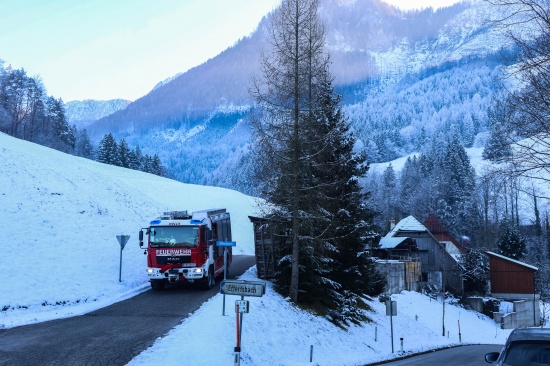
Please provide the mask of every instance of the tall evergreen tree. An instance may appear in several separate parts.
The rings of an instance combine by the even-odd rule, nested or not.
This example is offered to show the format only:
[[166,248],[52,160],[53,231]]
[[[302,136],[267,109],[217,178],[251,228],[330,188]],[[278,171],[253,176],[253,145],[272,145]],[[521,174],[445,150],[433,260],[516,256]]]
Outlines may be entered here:
[[142,171],[149,173],[153,173],[153,161],[152,157],[147,154],[146,153],[143,157],[142,166]]
[[424,201],[421,197],[421,184],[423,181],[420,171],[420,166],[417,157],[413,156],[412,158],[408,157],[401,171],[399,178],[399,208],[401,212],[401,217],[405,217],[416,214],[424,203],[417,203]]
[[452,218],[448,218],[447,222],[453,229],[455,235],[459,237],[470,231],[471,227],[477,221],[475,206],[475,171],[465,150],[456,138],[448,144],[446,153],[444,158],[446,182],[447,189],[445,193],[445,201],[452,213]]
[[102,163],[114,165],[120,165],[116,162],[118,161],[117,144],[112,134],[108,132],[102,139],[99,144],[97,155],[97,161]]
[[49,143],[47,145],[62,151],[68,152],[73,150],[75,146],[76,138],[73,131],[69,125],[66,118],[64,104],[62,100],[49,97],[47,101],[47,116],[50,135]]
[[119,142],[117,150],[118,158],[118,162],[122,168],[123,167],[128,168],[129,166],[129,154],[130,150],[124,138],[122,138]]
[[45,88],[42,83],[38,78],[30,78],[27,84],[27,91],[29,107],[29,113],[27,117],[25,132],[23,136],[24,139],[35,142],[40,141],[41,124],[43,123],[45,116],[45,105],[43,101],[45,94]]
[[164,168],[160,159],[158,155],[156,154],[155,154],[152,159],[151,164],[151,173],[160,176],[164,176]]
[[134,149],[129,152],[128,157],[128,166],[130,169],[137,170],[143,170],[143,158],[140,147],[136,146]]
[[506,224],[504,231],[500,237],[497,244],[499,253],[507,257],[517,260],[522,260],[525,255],[527,254],[526,249],[526,241],[519,231],[519,229],[514,225]]
[[369,195],[363,192],[359,184],[359,178],[365,175],[368,169],[365,154],[354,152],[356,138],[350,130],[349,120],[345,117],[340,105],[340,98],[335,93],[328,71],[321,74],[318,95],[320,109],[315,111],[315,119],[320,124],[316,130],[317,141],[324,141],[324,147],[316,157],[312,175],[318,188],[317,210],[322,218],[317,228],[320,236],[334,248],[327,257],[331,258],[326,277],[334,284],[334,291],[327,294],[333,305],[328,314],[333,322],[342,323],[354,322],[367,319],[363,310],[368,309],[367,304],[362,301],[362,295],[376,295],[383,291],[385,281],[382,276],[375,271],[372,262],[364,249],[370,244],[377,230],[372,223],[375,213],[364,204]]
[[397,182],[397,177],[393,168],[392,164],[390,163],[383,173],[382,178],[382,184],[381,188],[382,202],[385,208],[385,212],[384,217],[385,221],[389,223],[389,220],[396,219],[398,215],[397,202],[398,195]]
[[512,156],[512,151],[507,137],[505,131],[500,122],[495,122],[491,128],[490,133],[490,137],[486,144],[482,154],[483,159],[492,161],[497,162],[501,162]]
[[489,265],[487,256],[482,251],[472,248],[468,248],[460,257],[460,263],[463,269],[464,288],[465,292],[470,293],[485,294],[487,285],[489,280]]
[[[362,195],[356,179],[365,172],[365,157],[352,154],[355,139],[349,132],[349,126],[339,107],[339,98],[334,95],[327,57],[324,52],[324,31],[317,14],[318,0],[284,0],[277,12],[273,15],[270,30],[272,50],[262,58],[263,79],[253,85],[253,95],[264,114],[253,119],[254,134],[266,197],[274,209],[266,217],[276,228],[275,242],[282,248],[283,256],[279,262],[275,283],[278,290],[290,296],[291,301],[309,305],[335,322],[360,321],[365,315],[358,305],[359,295],[374,290],[368,286],[372,268],[360,254],[364,251],[372,213],[362,205]],[[346,271],[345,279],[339,271]]]
[[94,152],[93,151],[93,145],[89,137],[86,129],[82,129],[77,135],[75,150],[76,155],[82,157],[89,159],[93,159]]

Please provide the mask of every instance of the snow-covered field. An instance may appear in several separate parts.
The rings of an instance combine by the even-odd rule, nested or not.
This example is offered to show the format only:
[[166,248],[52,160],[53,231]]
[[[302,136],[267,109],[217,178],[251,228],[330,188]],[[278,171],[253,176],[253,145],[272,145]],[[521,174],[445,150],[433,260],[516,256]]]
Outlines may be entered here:
[[[232,214],[233,239],[238,243],[234,253],[253,254],[253,231],[248,216],[255,214],[256,199],[231,190],[185,184],[153,175],[103,164],[65,154],[0,133],[0,214],[3,235],[0,294],[0,328],[14,326],[84,313],[132,296],[149,288],[145,272],[146,259],[138,243],[138,231],[163,212],[173,210],[187,210],[192,211],[210,208],[226,208]],[[122,253],[122,282],[119,282],[120,245],[116,238],[120,234],[131,236]]]
[[[257,199],[230,190],[184,184],[148,174],[102,164],[68,155],[30,143],[12,138],[0,133],[0,211],[4,241],[2,247],[0,305],[0,329],[80,314],[117,302],[148,289],[143,251],[139,249],[137,236],[138,230],[164,210],[192,210],[225,206],[232,215],[234,239],[237,243],[236,254],[253,254],[252,225],[247,218],[257,211]],[[376,300],[371,302],[373,322],[343,330],[320,318],[299,310],[273,291],[271,284],[267,283],[267,294],[260,298],[246,297],[250,302],[250,313],[244,315],[242,341],[242,365],[359,365],[395,357],[402,349],[398,338],[404,338],[403,348],[405,352],[416,352],[451,345],[459,344],[459,322],[463,343],[503,344],[510,331],[500,330],[493,321],[480,314],[449,304],[445,307],[445,327],[447,334],[442,336],[442,303],[417,293],[407,292],[391,297],[397,301],[398,314],[393,320],[395,353],[391,352],[389,319],[385,314],[385,305]],[[177,364],[209,365],[232,364],[235,341],[234,301],[241,297],[226,296],[226,316],[222,316],[222,295],[216,295],[191,316],[132,361],[130,365]],[[131,235],[130,240],[122,254],[122,282],[118,282],[120,247],[115,237],[120,234]],[[241,278],[256,281],[254,267]],[[308,360],[313,345],[313,364]]]

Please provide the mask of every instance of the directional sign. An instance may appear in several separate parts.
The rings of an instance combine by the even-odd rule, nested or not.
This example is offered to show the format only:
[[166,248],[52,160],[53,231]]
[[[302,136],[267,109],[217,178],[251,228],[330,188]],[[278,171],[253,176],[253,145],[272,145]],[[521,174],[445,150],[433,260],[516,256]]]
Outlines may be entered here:
[[229,247],[236,246],[236,242],[232,241],[217,241],[216,245],[222,247]]
[[125,249],[124,248],[130,237],[131,236],[125,235],[116,235],[117,239],[121,247],[121,249]]
[[265,294],[265,282],[239,281],[223,280],[220,285],[220,294],[231,295],[249,296],[260,297]]

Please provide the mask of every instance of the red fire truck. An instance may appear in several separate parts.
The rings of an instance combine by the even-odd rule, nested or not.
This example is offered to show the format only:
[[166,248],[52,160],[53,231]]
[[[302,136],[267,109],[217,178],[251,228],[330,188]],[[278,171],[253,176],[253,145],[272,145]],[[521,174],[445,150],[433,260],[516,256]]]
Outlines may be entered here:
[[[211,289],[215,284],[216,278],[228,270],[232,260],[231,247],[216,245],[218,241],[231,242],[231,229],[230,214],[224,209],[210,209],[193,212],[190,216],[187,211],[176,211],[166,212],[158,218],[150,222],[150,226],[139,231],[140,247],[143,248],[144,230],[147,237],[147,245],[146,249],[147,261],[147,274],[153,290],[162,290],[167,283],[188,282],[200,281],[205,289]],[[227,263],[224,263],[224,257],[227,257]],[[228,253],[223,256],[226,248]]]

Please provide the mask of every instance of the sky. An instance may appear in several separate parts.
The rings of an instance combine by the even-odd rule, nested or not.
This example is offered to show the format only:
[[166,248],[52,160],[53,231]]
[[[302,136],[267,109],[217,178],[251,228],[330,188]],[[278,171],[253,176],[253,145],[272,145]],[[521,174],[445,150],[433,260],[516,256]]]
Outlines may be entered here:
[[[141,172],[104,164],[63,153],[0,133],[0,215],[5,226],[18,235],[18,239],[3,242],[2,253],[9,261],[10,268],[28,268],[28,256],[21,254],[21,248],[41,260],[33,262],[33,271],[16,271],[0,270],[2,287],[0,329],[80,315],[131,297],[149,289],[146,273],[146,259],[138,244],[137,232],[161,212],[171,210],[198,210],[211,207],[226,207],[231,214],[233,239],[237,242],[234,254],[253,254],[253,228],[247,216],[256,214],[257,200],[232,190],[187,184]],[[393,318],[395,354],[391,352],[391,330],[384,304],[375,299],[370,302],[372,322],[342,330],[321,317],[316,317],[291,305],[288,299],[276,293],[268,280],[263,297],[246,297],[250,302],[249,313],[244,315],[242,341],[242,366],[265,365],[283,366],[315,365],[350,366],[376,362],[398,356],[400,351],[399,337],[404,339],[404,353],[415,353],[460,343],[459,324],[462,344],[496,344],[495,351],[499,351],[511,330],[500,330],[499,325],[484,315],[447,303],[445,307],[445,328],[448,332],[447,337],[442,336],[443,307],[441,302],[418,293],[405,291],[392,297],[397,303],[397,316]],[[166,335],[131,361],[129,365],[177,365],[184,359],[188,365],[215,365],[232,364],[235,341],[234,301],[241,297],[227,295],[225,316],[222,317],[223,295],[217,294]],[[122,253],[121,283],[119,282],[120,248],[115,235],[131,235]],[[260,282],[254,266],[239,279]],[[313,363],[308,361],[313,345]],[[216,338],[210,337],[212,329],[216,329]]]
[[[88,99],[105,100],[120,98],[132,101],[146,94],[159,82],[198,65],[215,56],[255,30],[261,19],[279,4],[281,0],[113,0],[0,0],[0,59],[15,69],[24,68],[29,76],[40,76],[47,90],[47,94],[67,101]],[[404,9],[447,6],[459,0],[387,0],[387,2]]]

